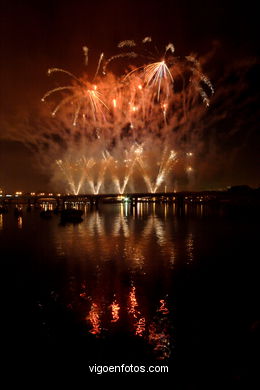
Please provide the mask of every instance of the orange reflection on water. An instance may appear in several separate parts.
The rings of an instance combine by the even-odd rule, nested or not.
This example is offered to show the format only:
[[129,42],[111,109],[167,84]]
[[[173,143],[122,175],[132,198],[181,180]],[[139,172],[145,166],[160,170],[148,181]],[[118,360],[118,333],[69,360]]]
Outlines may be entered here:
[[85,280],[81,285],[81,291],[79,295],[80,295],[80,297],[85,299],[87,297],[86,286]]
[[99,309],[97,304],[96,303],[92,303],[91,308],[89,314],[86,319],[91,322],[92,328],[89,332],[93,334],[97,335],[101,333],[101,329],[100,325],[101,325]]
[[[169,314],[169,310],[167,307],[166,301],[163,298],[160,302],[160,306],[157,312],[159,317],[156,316],[156,320],[151,323],[149,327],[149,333],[148,337],[149,343],[153,345],[153,348],[157,355],[157,358],[162,360],[170,356],[170,342],[169,327],[167,315]],[[159,316],[160,313],[163,317]]]
[[22,225],[23,221],[22,216],[19,216],[18,219],[18,228],[21,229],[22,229]]
[[187,264],[193,262],[194,254],[194,241],[193,234],[191,233],[189,233],[186,240],[186,244],[187,258]]
[[129,314],[132,314],[134,318],[137,318],[137,315],[141,313],[136,309],[138,306],[137,300],[136,297],[136,288],[133,286],[130,291],[129,296],[129,300],[130,306],[129,304],[128,310]]
[[117,322],[119,319],[119,315],[120,307],[116,300],[114,300],[111,306],[112,316],[112,320],[110,321],[114,323]]
[[170,355],[170,349],[169,334],[167,334],[164,330],[160,331],[159,331],[154,323],[152,323],[149,328],[149,334],[148,338],[150,345],[151,343],[154,347],[154,351],[158,354],[158,359],[162,360],[169,357]]
[[134,323],[133,323],[135,330],[135,335],[142,336],[144,335],[146,323],[145,317],[141,315],[141,312],[137,309],[138,307],[138,303],[136,297],[136,290],[135,286],[133,286],[130,291],[129,296],[129,300],[128,313],[132,315],[134,319]]
[[136,324],[136,329],[135,334],[139,336],[143,336],[143,334],[145,331],[145,317],[141,317],[137,323]]
[[164,299],[160,300],[160,303],[161,305],[159,309],[159,312],[161,312],[165,315],[167,315],[169,312],[168,307],[167,309],[166,303]]

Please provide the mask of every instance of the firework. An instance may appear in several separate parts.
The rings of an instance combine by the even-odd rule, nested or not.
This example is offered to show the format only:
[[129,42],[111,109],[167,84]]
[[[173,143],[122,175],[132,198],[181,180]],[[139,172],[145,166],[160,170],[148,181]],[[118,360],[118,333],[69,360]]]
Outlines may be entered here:
[[[170,188],[179,165],[184,167],[183,172],[187,179],[192,178],[193,160],[187,151],[190,146],[187,140],[192,139],[195,124],[197,129],[205,112],[201,100],[208,106],[210,97],[214,91],[211,83],[207,76],[203,74],[199,61],[193,54],[182,58],[175,55],[175,46],[171,43],[167,44],[161,53],[153,48],[152,37],[145,37],[140,43],[130,40],[121,41],[117,47],[118,52],[105,60],[104,52],[100,54],[95,72],[92,77],[87,74],[79,78],[69,71],[59,68],[52,68],[48,70],[49,75],[59,74],[69,78],[70,82],[52,89],[43,96],[42,100],[53,100],[52,119],[48,120],[47,125],[42,127],[33,137],[24,130],[20,132],[19,137],[29,138],[33,148],[42,156],[42,161],[52,160],[56,161],[54,172],[58,168],[55,179],[61,177],[69,192],[76,194],[85,193],[115,192],[122,195],[132,189],[154,193],[165,188]],[[117,62],[121,65],[126,64],[125,72],[118,75],[111,71],[112,64]],[[84,45],[83,50],[86,66],[89,61],[89,48]]]
[[52,112],[52,116],[55,116],[58,111],[65,105],[70,104],[74,106],[75,108],[73,116],[73,126],[77,125],[78,118],[80,113],[82,112],[82,118],[87,118],[85,117],[91,116],[96,123],[100,116],[105,119],[104,109],[108,109],[105,103],[102,99],[102,94],[97,90],[97,86],[87,82],[78,78],[70,72],[63,69],[56,68],[52,68],[48,70],[48,75],[58,72],[63,73],[70,76],[76,84],[72,86],[64,86],[52,89],[45,94],[42,99],[43,103],[47,98],[53,94],[58,92],[69,91],[71,95],[62,99],[58,105],[56,105]]

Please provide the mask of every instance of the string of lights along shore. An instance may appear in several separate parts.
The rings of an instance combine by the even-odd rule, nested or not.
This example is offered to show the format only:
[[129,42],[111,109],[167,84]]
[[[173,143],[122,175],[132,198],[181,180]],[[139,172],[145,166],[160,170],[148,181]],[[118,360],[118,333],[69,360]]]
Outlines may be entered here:
[[[171,42],[160,51],[150,37],[146,37],[140,42],[126,40],[119,43],[116,54],[107,59],[104,53],[100,54],[95,72],[78,77],[69,71],[59,68],[50,68],[47,75],[55,77],[56,86],[42,97],[42,102],[48,102],[55,124],[51,129],[52,135],[44,139],[48,144],[48,150],[54,150],[53,155],[57,156],[53,165],[56,177],[64,183],[64,189],[74,194],[87,193],[97,194],[106,192],[122,194],[130,190],[138,191],[141,184],[146,192],[155,193],[165,188],[172,188],[176,169],[182,170],[187,177],[193,173],[193,152],[190,148],[189,141],[196,125],[209,105],[210,98],[214,92],[211,82],[203,72],[200,63],[195,55],[180,57],[175,55],[175,47]],[[84,45],[83,52],[87,70],[90,50]]]

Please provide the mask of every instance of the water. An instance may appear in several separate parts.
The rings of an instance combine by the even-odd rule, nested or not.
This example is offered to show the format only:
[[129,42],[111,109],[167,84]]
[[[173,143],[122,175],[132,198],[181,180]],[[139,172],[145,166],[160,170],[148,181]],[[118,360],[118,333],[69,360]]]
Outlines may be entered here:
[[[34,363],[38,368],[57,367],[58,362],[64,367],[80,366],[86,376],[89,364],[144,364],[167,365],[171,376],[181,381],[184,388],[207,379],[210,383],[225,377],[233,383],[239,383],[251,376],[254,364],[253,355],[259,333],[259,304],[257,219],[242,215],[227,215],[220,210],[212,210],[204,205],[184,209],[181,216],[176,210],[174,205],[140,204],[135,208],[122,204],[104,204],[97,210],[85,205],[83,223],[61,225],[58,214],[46,220],[40,217],[38,208],[28,212],[24,206],[22,216],[16,217],[11,206],[8,213],[0,216],[0,234],[2,275],[7,313],[4,318],[7,330],[3,334],[7,346],[6,351],[7,360],[12,367]],[[25,359],[24,351],[30,351]]]

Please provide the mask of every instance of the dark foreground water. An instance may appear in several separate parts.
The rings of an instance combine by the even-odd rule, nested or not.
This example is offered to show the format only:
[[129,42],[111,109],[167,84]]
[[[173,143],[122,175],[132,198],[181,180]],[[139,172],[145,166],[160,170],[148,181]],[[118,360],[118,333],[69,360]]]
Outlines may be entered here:
[[260,321],[259,310],[259,221],[254,215],[225,213],[201,205],[177,215],[174,205],[140,204],[134,209],[122,204],[100,205],[99,211],[86,207],[82,223],[61,225],[58,214],[47,220],[41,218],[39,208],[28,212],[24,206],[23,217],[15,217],[13,208],[6,214],[0,215],[1,281],[4,291],[1,302],[7,309],[2,319],[6,329],[1,333],[4,359],[15,377],[21,369],[24,377],[31,376],[32,371],[39,373],[38,380],[50,373],[59,373],[65,380],[68,373],[77,370],[77,375],[90,376],[89,365],[168,365],[169,374],[155,374],[163,380],[170,376],[176,389],[199,388],[205,383],[210,390],[218,383],[244,388],[257,375]]

